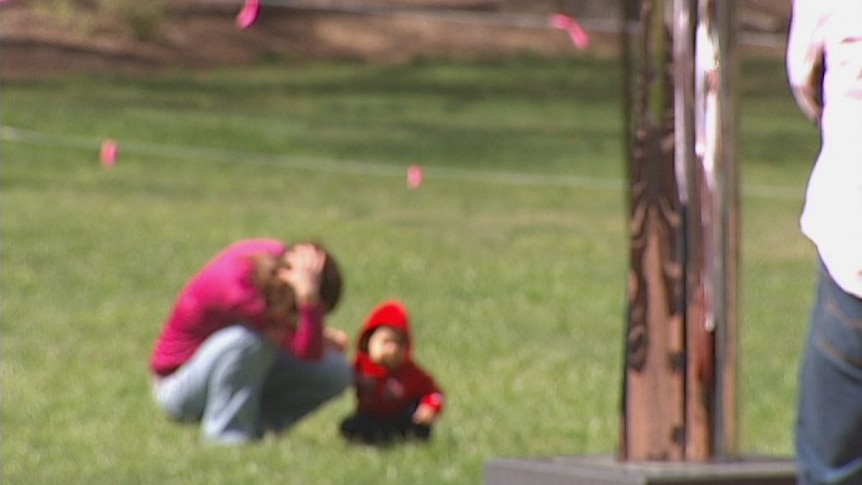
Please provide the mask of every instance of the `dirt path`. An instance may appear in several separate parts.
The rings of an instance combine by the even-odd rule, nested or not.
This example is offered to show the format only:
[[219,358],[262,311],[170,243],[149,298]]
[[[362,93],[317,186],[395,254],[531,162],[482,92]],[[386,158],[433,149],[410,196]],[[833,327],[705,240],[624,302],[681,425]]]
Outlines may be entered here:
[[[258,21],[248,30],[239,30],[234,21],[243,0],[167,0],[169,7],[154,25],[148,41],[136,40],[124,23],[103,15],[67,14],[70,19],[85,18],[86,24],[71,25],[31,6],[27,0],[7,0],[0,4],[0,78],[8,80],[41,77],[70,72],[148,72],[169,67],[206,67],[247,64],[266,59],[353,59],[380,62],[403,62],[419,56],[467,58],[515,52],[562,55],[576,54],[567,34],[548,26],[548,14],[560,10],[588,19],[618,17],[610,3],[568,0],[290,0],[291,8],[264,5]],[[771,0],[739,0],[741,27],[750,32],[781,33],[789,17],[788,3]],[[593,30],[589,55],[614,55],[617,51],[618,35]],[[357,10],[344,11],[316,7],[330,5],[357,6]]]
[[[571,52],[573,48],[566,34],[543,25],[541,14],[519,13],[519,21],[511,25],[468,21],[476,16],[476,9],[497,8],[492,2],[466,4],[467,22],[447,17],[404,13],[396,15],[343,13],[336,12],[264,7],[257,23],[247,30],[237,29],[234,20],[241,4],[193,3],[172,4],[166,19],[159,24],[150,41],[140,41],[107,26],[109,21],[91,23],[87,32],[64,25],[34,11],[16,0],[2,7],[0,18],[0,75],[5,79],[40,77],[57,73],[107,71],[144,72],[171,66],[203,67],[247,63],[274,58],[297,59],[313,58],[356,59],[389,62],[401,62],[420,56],[455,56],[466,57],[516,51],[556,54]],[[540,6],[537,2],[530,6],[552,11],[551,6]],[[422,0],[425,6],[434,0]],[[400,0],[402,6],[410,1]]]

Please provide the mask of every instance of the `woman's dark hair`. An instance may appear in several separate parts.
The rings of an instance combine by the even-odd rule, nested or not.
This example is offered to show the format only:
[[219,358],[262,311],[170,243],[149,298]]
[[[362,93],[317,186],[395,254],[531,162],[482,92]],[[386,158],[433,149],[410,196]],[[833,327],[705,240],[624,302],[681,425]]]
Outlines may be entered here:
[[323,251],[326,255],[324,265],[321,276],[321,281],[319,293],[324,308],[327,313],[333,311],[340,301],[343,289],[343,278],[338,263],[329,251],[325,247],[318,243],[313,243],[315,247]]

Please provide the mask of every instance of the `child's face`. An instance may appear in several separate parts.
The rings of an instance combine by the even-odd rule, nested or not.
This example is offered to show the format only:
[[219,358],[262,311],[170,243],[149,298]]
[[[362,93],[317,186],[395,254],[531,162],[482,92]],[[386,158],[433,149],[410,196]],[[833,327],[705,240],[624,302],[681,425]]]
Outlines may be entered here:
[[381,326],[374,331],[369,338],[368,343],[368,355],[372,361],[390,369],[398,368],[404,361],[406,352],[404,338],[403,334],[399,331],[390,327],[385,326]]

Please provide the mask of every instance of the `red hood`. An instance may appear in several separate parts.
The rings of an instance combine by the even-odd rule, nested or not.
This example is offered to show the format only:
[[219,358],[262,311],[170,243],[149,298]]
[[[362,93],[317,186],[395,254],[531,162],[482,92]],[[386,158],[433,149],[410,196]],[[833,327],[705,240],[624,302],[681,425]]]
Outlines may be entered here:
[[409,360],[412,354],[412,338],[410,327],[409,316],[405,307],[400,301],[394,300],[390,300],[382,303],[372,310],[365,322],[359,337],[357,344],[358,353],[363,356],[367,356],[367,346],[368,338],[372,331],[381,326],[389,326],[397,329],[403,332],[406,338],[406,354]]

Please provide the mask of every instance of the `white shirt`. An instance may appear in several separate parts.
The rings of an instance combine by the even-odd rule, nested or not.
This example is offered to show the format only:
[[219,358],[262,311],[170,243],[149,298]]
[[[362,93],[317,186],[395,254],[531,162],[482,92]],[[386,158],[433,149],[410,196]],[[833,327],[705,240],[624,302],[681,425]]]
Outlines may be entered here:
[[[800,219],[801,230],[815,245],[831,276],[847,292],[862,298],[862,0],[795,0],[787,52],[787,68],[790,85],[799,106],[809,117],[816,119],[820,115],[822,147],[809,180],[804,207]],[[822,116],[815,98],[816,74],[821,57],[825,60],[825,74],[822,85],[823,105]]]

